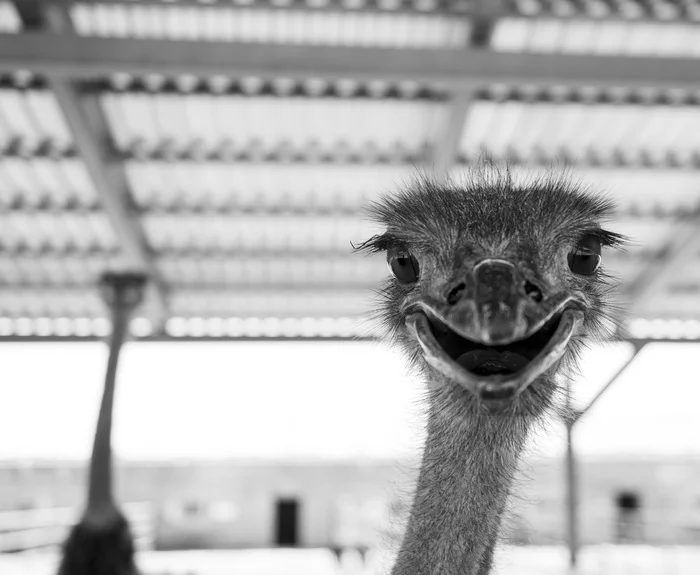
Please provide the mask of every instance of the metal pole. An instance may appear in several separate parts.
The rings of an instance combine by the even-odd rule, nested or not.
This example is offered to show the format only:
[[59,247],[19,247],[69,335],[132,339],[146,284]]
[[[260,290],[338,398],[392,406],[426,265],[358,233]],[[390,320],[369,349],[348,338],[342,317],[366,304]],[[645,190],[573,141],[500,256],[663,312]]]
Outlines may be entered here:
[[103,394],[95,434],[89,469],[88,498],[83,516],[70,531],[64,544],[58,570],[58,575],[90,575],[100,573],[136,573],[133,545],[128,523],[113,496],[112,475],[112,457],[111,440],[112,418],[119,353],[128,333],[129,319],[132,313],[142,301],[147,277],[140,273],[104,273],[100,283],[100,291],[112,317],[113,327]]
[[578,482],[576,461],[573,440],[573,429],[576,421],[572,419],[566,422],[567,436],[566,467],[567,499],[567,529],[569,553],[569,573],[576,573],[577,565],[579,544],[578,521]]
[[117,367],[121,350],[128,331],[129,319],[129,311],[122,309],[115,309],[112,314],[112,332],[109,344],[109,353],[103,394],[100,407],[93,444],[92,456],[90,462],[88,488],[88,502],[86,514],[91,511],[98,513],[115,506],[112,490],[112,462],[111,439],[114,399]]
[[647,341],[633,341],[634,348],[632,356],[620,368],[585,408],[577,410],[573,408],[571,394],[571,382],[568,383],[567,396],[568,417],[564,421],[567,431],[566,470],[566,505],[567,541],[569,553],[569,573],[574,575],[577,571],[578,561],[578,554],[580,543],[578,507],[579,497],[579,481],[574,441],[574,427],[583,415],[589,412],[593,405],[597,403],[633,362],[640,350],[646,345]]

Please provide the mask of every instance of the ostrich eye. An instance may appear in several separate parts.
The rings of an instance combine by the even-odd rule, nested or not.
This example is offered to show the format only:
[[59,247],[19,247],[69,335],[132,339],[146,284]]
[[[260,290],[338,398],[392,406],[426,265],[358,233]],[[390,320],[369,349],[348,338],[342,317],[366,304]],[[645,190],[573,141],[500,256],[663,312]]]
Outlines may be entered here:
[[408,252],[401,252],[389,255],[388,262],[389,267],[392,273],[399,283],[406,284],[415,283],[419,277],[419,264],[417,258]]
[[599,237],[594,234],[585,234],[578,242],[576,246],[568,255],[568,265],[572,272],[579,275],[592,275],[599,267],[602,259],[601,254],[601,242]]

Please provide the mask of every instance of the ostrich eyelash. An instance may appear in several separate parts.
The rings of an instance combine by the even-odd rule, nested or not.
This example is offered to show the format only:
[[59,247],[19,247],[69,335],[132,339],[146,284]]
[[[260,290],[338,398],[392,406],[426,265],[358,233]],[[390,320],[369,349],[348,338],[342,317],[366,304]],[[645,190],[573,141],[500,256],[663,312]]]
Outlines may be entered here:
[[616,233],[601,229],[597,229],[590,232],[598,236],[603,246],[617,248],[623,247],[629,243],[629,238],[621,234]]
[[356,252],[364,252],[374,254],[388,251],[391,247],[400,243],[400,241],[393,235],[388,232],[376,235],[361,243],[356,245],[351,242],[351,245]]

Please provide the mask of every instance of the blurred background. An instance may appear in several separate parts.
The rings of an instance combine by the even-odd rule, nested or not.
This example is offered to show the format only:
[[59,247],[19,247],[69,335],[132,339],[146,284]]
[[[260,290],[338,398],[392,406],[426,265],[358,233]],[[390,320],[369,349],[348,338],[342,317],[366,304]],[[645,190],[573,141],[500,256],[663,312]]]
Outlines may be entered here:
[[403,186],[419,171],[457,181],[484,152],[510,162],[516,179],[561,170],[616,199],[620,210],[610,227],[634,239],[628,251],[605,254],[605,266],[621,280],[622,342],[590,349],[572,386],[574,406],[584,415],[573,428],[556,421],[536,436],[523,462],[497,558],[497,574],[564,574],[575,557],[578,574],[686,575],[700,573],[700,391],[698,371],[700,320],[700,3],[693,0],[96,0],[0,1],[0,573],[12,575],[55,573],[59,546],[84,507],[87,465],[104,378],[110,317],[95,286],[102,271],[143,270],[154,280],[132,322],[119,371],[113,438],[117,495],[133,527],[143,573],[209,575],[224,573],[354,575],[384,573],[400,536],[421,446],[422,384],[407,375],[400,355],[374,339],[367,317],[386,267],[382,257],[353,255],[351,246],[378,231],[360,212],[365,203]]

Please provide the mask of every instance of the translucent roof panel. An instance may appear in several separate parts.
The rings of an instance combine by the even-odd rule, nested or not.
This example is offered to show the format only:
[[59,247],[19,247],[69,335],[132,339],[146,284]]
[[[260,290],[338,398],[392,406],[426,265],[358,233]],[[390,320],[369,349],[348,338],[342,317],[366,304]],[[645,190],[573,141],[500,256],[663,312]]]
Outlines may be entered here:
[[686,0],[679,2],[664,0],[610,0],[606,1],[596,0],[505,0],[504,5],[506,11],[524,16],[533,17],[544,15],[551,15],[568,18],[578,16],[583,16],[600,19],[604,18],[630,20],[649,19],[670,20],[680,18],[684,16],[691,18],[698,19],[697,0]]
[[45,253],[68,252],[115,252],[118,247],[115,235],[105,215],[100,212],[59,212],[39,211],[33,212],[14,211],[10,212],[0,212],[0,251],[13,252]]
[[653,304],[647,306],[646,314],[648,317],[663,318],[700,318],[700,299],[698,296],[698,285],[694,284],[690,290],[685,286],[680,286],[676,289],[670,284],[668,291],[664,293],[662,297],[658,297],[654,299]]
[[321,290],[310,289],[279,290],[212,289],[208,290],[173,290],[169,296],[169,303],[173,316],[225,317],[229,316],[244,317],[275,317],[279,318],[296,317],[336,317],[340,316],[361,318],[365,316],[373,294],[365,289],[354,290],[344,289]]
[[104,308],[97,290],[81,288],[32,288],[23,286],[18,288],[6,287],[0,287],[0,316],[33,318],[42,317],[65,317],[70,318],[104,316]]
[[692,261],[685,265],[673,279],[672,282],[672,286],[677,286],[678,288],[694,286],[697,291],[700,292],[700,242],[699,242],[695,251],[695,265],[692,265]]
[[352,249],[351,242],[361,242],[380,231],[376,225],[355,216],[274,215],[178,214],[164,214],[148,213],[141,218],[148,242],[152,249],[157,252],[233,253],[275,251],[295,251],[313,253],[336,252],[350,253]]
[[[53,336],[77,336],[82,337],[93,336],[102,338],[108,336],[111,332],[111,323],[107,318],[98,316],[90,317],[81,316],[71,317],[58,315],[54,316],[16,316],[11,311],[8,316],[0,317],[0,337],[16,335],[25,336],[40,336],[44,337]],[[58,299],[58,303],[64,303],[66,299]],[[41,297],[41,292],[35,292],[34,295]],[[62,307],[61,311],[65,311],[71,307]]]
[[504,18],[497,21],[491,40],[491,49],[503,52],[557,53],[572,54],[593,54],[611,56],[682,57],[691,58],[700,57],[700,23],[683,21],[667,22],[638,22],[620,19],[605,21],[582,18],[559,19],[558,18]]
[[79,3],[71,8],[71,17],[76,30],[80,35],[210,41],[251,42],[309,45],[373,46],[403,48],[458,48],[467,46],[470,34],[470,24],[468,19],[428,13],[390,13],[333,10],[304,10],[276,7],[197,6],[155,5],[96,4]]
[[662,220],[652,216],[636,217],[623,216],[615,218],[610,227],[614,227],[615,231],[628,237],[632,244],[625,248],[628,253],[634,256],[641,254],[653,256],[658,255],[663,248],[668,244],[675,231],[675,221],[671,219]]
[[293,155],[300,153],[305,155],[322,154],[370,156],[378,154],[393,154],[399,157],[421,156],[435,142],[444,123],[446,110],[443,102],[393,99],[260,96],[138,92],[111,92],[102,95],[102,102],[111,130],[112,137],[118,149],[125,152],[136,150],[142,154],[212,154],[231,153],[252,156],[272,153]]
[[59,153],[66,153],[72,149],[72,137],[52,92],[46,89],[32,88],[22,89],[0,86],[0,152],[14,149],[23,153],[32,154],[45,149]]
[[[169,256],[159,258],[157,263],[163,277],[168,284],[192,286],[200,285],[229,286],[233,287],[244,286],[292,287],[303,286],[334,286],[342,289],[346,287],[366,287],[377,286],[381,280],[388,275],[383,256],[364,257],[356,254],[320,255],[314,257],[296,253],[273,253],[254,256],[235,256],[214,258],[200,257]],[[3,268],[0,258],[0,273]]]
[[0,252],[0,285],[10,286],[18,285],[63,286],[95,285],[103,272],[109,270],[124,269],[127,265],[120,257],[106,254],[83,254],[79,256],[49,256],[13,255]]
[[21,28],[21,21],[13,2],[5,1],[0,1],[0,33],[9,33],[18,32]]
[[216,161],[206,162],[127,161],[125,167],[134,203],[143,208],[184,209],[282,209],[311,211],[315,209],[356,210],[381,194],[392,191],[415,175],[415,167],[405,164],[356,164],[352,165],[332,164],[230,163]]
[[571,172],[578,175],[594,189],[599,189],[606,192],[616,200],[621,211],[629,212],[652,213],[660,215],[687,214],[700,211],[700,171],[687,169],[656,169],[631,167],[629,168],[577,168]]
[[216,316],[212,317],[192,316],[186,317],[178,316],[170,318],[165,325],[165,333],[174,338],[191,337],[320,337],[366,337],[372,333],[372,327],[357,317],[330,316],[322,317],[272,317],[267,315],[260,317],[226,317]]
[[484,150],[498,156],[508,156],[523,160],[539,161],[567,157],[576,163],[594,160],[611,161],[617,158],[630,163],[666,163],[671,156],[678,163],[691,162],[700,144],[700,108],[696,105],[604,103],[509,100],[501,102],[490,100],[479,100],[470,109],[459,146],[459,153],[465,158],[475,158]]
[[[577,86],[531,86],[483,69],[494,85],[473,85],[474,97],[463,106],[456,85],[433,76],[413,81],[401,75],[368,81],[360,68],[350,78],[282,77],[279,69],[217,76],[203,63],[148,75],[140,65],[78,78],[62,66],[69,87],[61,104],[78,106],[69,117],[77,138],[73,139],[47,78],[16,70],[0,73],[0,334],[98,334],[106,314],[95,285],[102,271],[125,269],[128,263],[150,271],[156,279],[131,331],[146,336],[166,322],[166,336],[358,335],[373,306],[373,291],[388,274],[384,257],[353,254],[353,246],[382,231],[363,211],[367,204],[410,183],[422,171],[455,154],[455,181],[482,154],[509,161],[517,180],[564,172],[584,186],[610,194],[620,207],[609,227],[632,238],[628,251],[605,253],[605,270],[625,282],[618,297],[639,297],[632,310],[637,319],[700,318],[700,249],[681,249],[682,265],[671,255],[692,233],[700,208],[700,95],[687,88],[635,88],[633,77],[621,87]],[[82,42],[107,47],[126,42],[147,58],[148,47],[185,40],[184,47],[236,50],[236,42],[268,44],[302,54],[329,46],[362,59],[363,47],[424,50],[426,59],[458,56],[471,44],[471,28],[479,3],[468,0],[432,0],[158,1],[85,0],[65,3]],[[692,57],[699,54],[700,1],[656,0],[505,0],[484,17],[497,19],[491,47],[502,52]],[[20,29],[13,4],[0,0],[0,32]],[[466,106],[463,125],[450,125]]]
[[572,180],[593,191],[600,191],[616,201],[619,212],[623,214],[646,214],[660,217],[681,216],[700,212],[700,172],[696,169],[663,169],[644,167],[604,167],[576,166],[565,168],[554,163],[550,166],[513,166],[512,171],[520,180],[525,181],[550,174],[567,173]]
[[[26,336],[54,336],[103,337],[110,334],[110,323],[107,319],[108,312],[102,301],[97,289],[80,286],[39,287],[29,286],[0,286],[0,337],[13,335]],[[143,337],[152,334],[153,324],[148,318],[154,315],[154,302],[152,288],[146,291],[145,299],[131,323],[131,331],[134,335]]]
[[92,182],[82,161],[74,158],[20,157],[7,156],[0,159],[0,208],[93,208],[99,204]]
[[606,249],[603,254],[603,265],[606,273],[619,281],[621,285],[613,297],[623,297],[624,288],[639,278],[646,270],[654,257],[647,253],[629,252],[630,251],[622,252],[612,249]]

